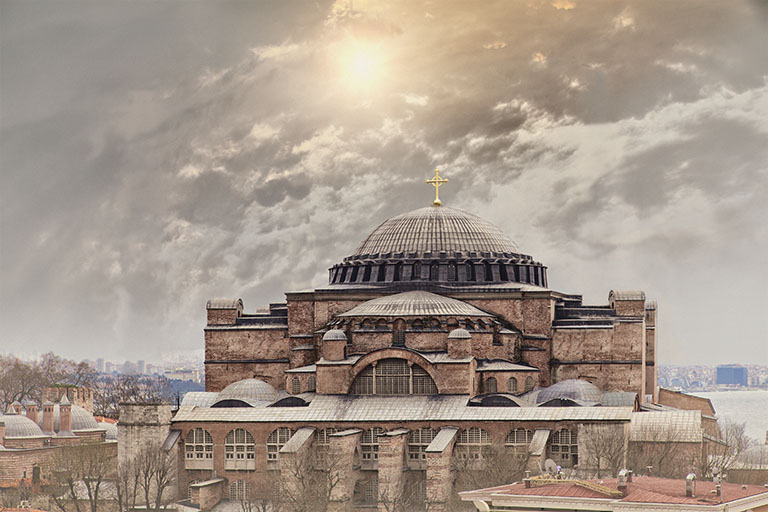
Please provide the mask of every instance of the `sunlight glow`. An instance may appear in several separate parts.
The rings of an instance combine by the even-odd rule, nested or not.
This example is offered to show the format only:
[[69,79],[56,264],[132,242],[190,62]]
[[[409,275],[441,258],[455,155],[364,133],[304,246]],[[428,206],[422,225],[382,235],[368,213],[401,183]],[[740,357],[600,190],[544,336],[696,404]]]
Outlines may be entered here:
[[349,41],[341,47],[338,55],[341,72],[341,79],[351,90],[365,91],[374,87],[384,78],[384,64],[381,49],[369,44],[357,41]]

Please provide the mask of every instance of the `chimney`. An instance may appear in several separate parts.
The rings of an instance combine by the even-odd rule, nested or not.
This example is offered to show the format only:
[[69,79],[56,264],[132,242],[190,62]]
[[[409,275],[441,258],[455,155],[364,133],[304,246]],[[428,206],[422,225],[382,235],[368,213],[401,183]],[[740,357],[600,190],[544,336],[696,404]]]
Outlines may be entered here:
[[26,416],[34,422],[37,423],[38,421],[38,408],[37,404],[31,402],[27,404],[26,409]]
[[690,472],[686,477],[686,497],[694,497],[695,493],[695,489],[694,487],[695,483],[696,475]]
[[44,433],[51,434],[54,432],[54,404],[49,401],[45,401],[42,406],[43,408],[43,412],[42,429]]
[[2,446],[4,442],[5,434],[6,429],[4,421],[0,421],[0,446]]
[[59,433],[71,431],[71,404],[69,400],[65,394],[59,403],[60,413],[60,420]]
[[625,469],[621,469],[618,474],[618,479],[617,488],[622,494],[625,498],[628,494],[627,475],[628,471]]
[[648,476],[653,476],[653,466],[649,465],[650,466],[646,466],[647,477]]
[[633,472],[632,470],[628,470],[627,473],[627,483],[631,483],[632,482],[632,478]]
[[12,404],[12,406],[15,411],[15,413],[20,415],[22,412],[22,406],[20,402],[16,401],[15,400]]
[[529,478],[525,478],[523,481],[526,489],[530,489],[531,487],[531,479]]

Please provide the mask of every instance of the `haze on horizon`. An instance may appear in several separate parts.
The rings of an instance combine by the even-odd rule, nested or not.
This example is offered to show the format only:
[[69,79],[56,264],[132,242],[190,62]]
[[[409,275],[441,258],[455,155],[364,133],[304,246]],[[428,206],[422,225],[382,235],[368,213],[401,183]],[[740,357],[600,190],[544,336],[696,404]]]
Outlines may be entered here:
[[0,0],[0,326],[0,352],[30,354],[51,351],[71,358],[156,359],[168,354],[202,354],[206,299],[214,297],[243,297],[247,311],[284,299],[283,292],[326,284],[328,267],[348,255],[371,230],[388,217],[429,204],[434,192],[424,184],[436,166],[451,182],[439,191],[444,204],[477,214],[502,228],[528,254],[547,265],[552,289],[583,294],[586,303],[606,303],[610,289],[641,289],[658,302],[661,364],[768,363],[768,228],[768,2],[633,1],[425,2],[400,1],[234,2]]

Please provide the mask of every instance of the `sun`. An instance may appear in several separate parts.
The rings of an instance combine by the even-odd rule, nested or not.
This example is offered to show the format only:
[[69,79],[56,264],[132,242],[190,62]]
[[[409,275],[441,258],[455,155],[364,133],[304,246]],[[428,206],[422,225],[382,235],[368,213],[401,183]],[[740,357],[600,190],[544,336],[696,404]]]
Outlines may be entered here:
[[384,61],[381,48],[372,44],[356,41],[350,41],[338,48],[338,58],[341,71],[341,78],[345,85],[351,89],[363,91],[369,90],[377,86],[385,76],[384,69]]

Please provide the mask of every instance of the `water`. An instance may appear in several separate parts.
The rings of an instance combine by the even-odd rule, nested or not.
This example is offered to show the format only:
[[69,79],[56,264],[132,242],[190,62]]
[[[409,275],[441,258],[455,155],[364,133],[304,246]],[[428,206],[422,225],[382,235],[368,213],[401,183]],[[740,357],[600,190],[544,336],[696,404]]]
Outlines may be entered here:
[[761,443],[765,441],[768,428],[768,390],[750,390],[740,391],[734,390],[732,391],[698,392],[690,394],[710,399],[719,418],[727,418],[740,423],[745,423],[746,434]]

